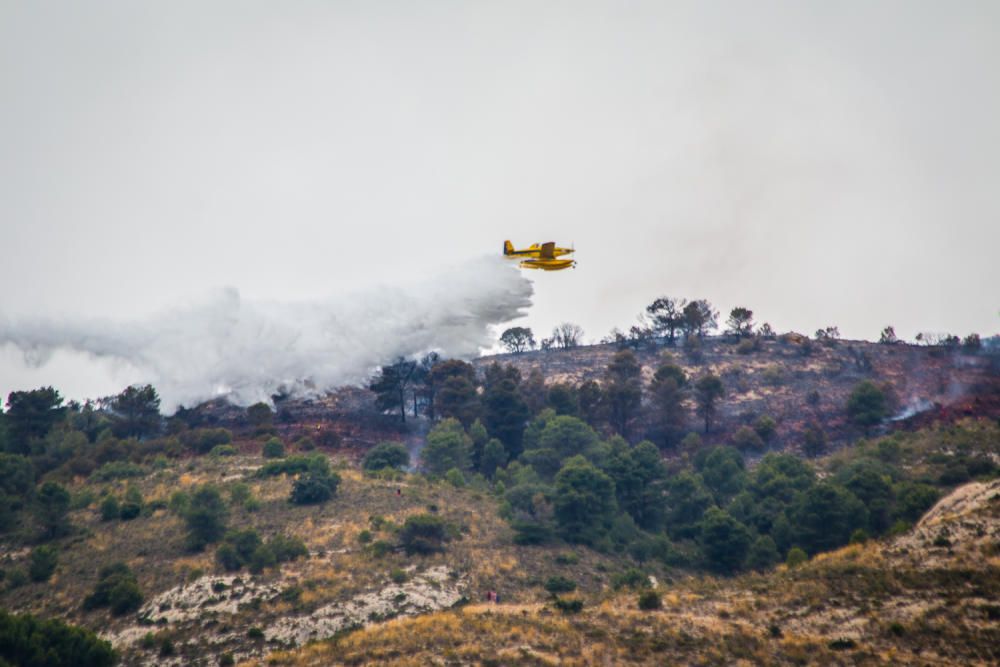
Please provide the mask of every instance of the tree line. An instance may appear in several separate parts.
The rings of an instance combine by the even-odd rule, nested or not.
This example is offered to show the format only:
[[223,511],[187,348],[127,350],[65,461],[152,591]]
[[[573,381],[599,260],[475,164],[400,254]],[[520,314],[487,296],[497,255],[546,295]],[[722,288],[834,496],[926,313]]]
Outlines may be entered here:
[[[720,312],[706,299],[688,299],[662,296],[650,303],[638,316],[637,322],[624,331],[614,328],[600,343],[636,348],[659,340],[669,346],[675,346],[678,340],[695,341],[720,330]],[[499,343],[508,353],[517,354],[532,350],[568,349],[582,345],[584,331],[578,325],[566,322],[555,327],[551,336],[536,343],[534,332],[529,327],[510,327],[499,336]],[[731,309],[723,325],[722,334],[737,342],[754,337],[773,339],[778,334],[769,322],[758,324],[754,322],[754,311],[742,305]],[[974,353],[983,347],[980,334],[972,333],[964,338],[951,334],[922,332],[915,335],[915,342],[921,345],[951,348],[961,347]],[[840,339],[840,327],[829,325],[815,330],[815,341],[830,342]],[[897,337],[894,327],[890,325],[881,330],[878,342],[884,344],[899,344],[904,342]],[[995,344],[1000,348],[1000,337],[994,337]]]

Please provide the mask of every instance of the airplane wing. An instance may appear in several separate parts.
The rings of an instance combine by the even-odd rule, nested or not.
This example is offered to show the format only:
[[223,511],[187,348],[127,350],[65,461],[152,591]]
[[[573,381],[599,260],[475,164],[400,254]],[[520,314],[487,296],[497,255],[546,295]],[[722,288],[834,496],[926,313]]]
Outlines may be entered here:
[[541,245],[539,257],[543,259],[554,259],[555,242],[546,242]]

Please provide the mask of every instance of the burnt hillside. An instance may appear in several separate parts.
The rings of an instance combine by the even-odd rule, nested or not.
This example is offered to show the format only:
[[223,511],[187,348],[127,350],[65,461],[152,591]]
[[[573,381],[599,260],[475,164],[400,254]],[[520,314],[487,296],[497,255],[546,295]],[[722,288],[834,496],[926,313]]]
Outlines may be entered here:
[[[837,340],[820,343],[792,334],[773,340],[755,339],[753,346],[740,346],[727,338],[706,338],[698,354],[689,354],[680,346],[670,347],[654,344],[635,350],[646,384],[665,358],[683,368],[690,380],[712,372],[722,379],[726,392],[720,406],[718,421],[706,440],[723,443],[737,428],[765,414],[777,421],[777,434],[771,446],[796,449],[807,424],[818,424],[834,444],[862,435],[846,421],[845,406],[850,392],[860,381],[871,380],[888,390],[893,418],[882,430],[942,419],[947,420],[969,415],[1000,416],[1000,381],[995,358],[966,350],[902,344],[884,345],[862,341]],[[483,357],[473,362],[481,369],[494,362],[515,365],[526,378],[536,369],[544,375],[547,384],[558,382],[579,384],[587,380],[602,381],[606,368],[619,348],[609,344],[558,350],[539,351]],[[691,430],[700,430],[691,398],[688,402]],[[818,393],[818,399],[809,400],[810,392]]]

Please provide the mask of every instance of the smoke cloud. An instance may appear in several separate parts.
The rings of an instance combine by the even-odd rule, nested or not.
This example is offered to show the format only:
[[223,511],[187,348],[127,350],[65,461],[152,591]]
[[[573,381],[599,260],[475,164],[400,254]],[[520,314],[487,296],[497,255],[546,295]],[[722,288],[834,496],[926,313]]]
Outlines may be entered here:
[[221,289],[207,298],[139,321],[80,320],[62,321],[43,319],[0,322],[0,345],[11,344],[20,350],[29,365],[44,365],[56,350],[73,350],[112,364],[132,366],[144,381],[156,386],[167,412],[222,395],[241,406],[267,400],[280,390],[302,397],[366,380],[377,366],[399,356],[411,357],[435,350],[446,356],[469,357],[495,342],[494,326],[525,315],[531,303],[533,284],[502,258],[489,256],[447,270],[435,278],[401,287],[384,286],[362,292],[311,302],[249,301],[234,288]]

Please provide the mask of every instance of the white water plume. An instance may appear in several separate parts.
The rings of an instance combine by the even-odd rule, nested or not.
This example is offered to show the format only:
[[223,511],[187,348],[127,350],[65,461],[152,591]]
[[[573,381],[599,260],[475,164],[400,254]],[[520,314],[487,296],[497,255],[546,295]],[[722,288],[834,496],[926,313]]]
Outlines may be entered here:
[[413,357],[434,350],[445,356],[471,357],[495,342],[494,326],[522,316],[531,304],[533,284],[502,258],[484,257],[447,270],[431,280],[410,283],[405,287],[383,287],[322,300],[303,302],[247,301],[233,288],[220,290],[202,302],[176,308],[139,321],[33,319],[20,321],[0,321],[0,346],[8,342],[20,350],[27,364],[43,366],[56,350],[74,350],[104,361],[131,366],[159,391],[166,411],[223,395],[240,406],[268,400],[279,390],[302,396],[365,381],[377,366],[400,356]]

